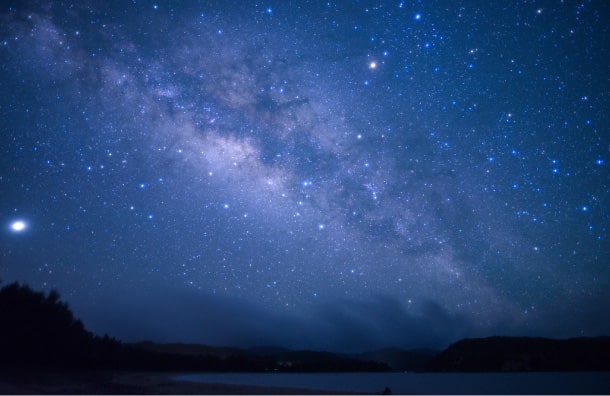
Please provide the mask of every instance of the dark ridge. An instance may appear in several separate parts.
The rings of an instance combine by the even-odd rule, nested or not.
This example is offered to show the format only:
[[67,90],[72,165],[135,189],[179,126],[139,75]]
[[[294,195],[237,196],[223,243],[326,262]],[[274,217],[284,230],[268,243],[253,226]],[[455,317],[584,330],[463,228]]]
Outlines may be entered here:
[[426,349],[413,349],[407,350],[399,348],[383,348],[385,349],[376,350],[348,356],[367,361],[372,361],[386,364],[394,371],[401,372],[405,372],[409,371],[413,372],[422,371],[426,366],[439,352],[438,350]]
[[610,371],[610,337],[558,339],[523,337],[488,337],[490,338],[464,339],[451,345],[437,356],[425,367],[424,371],[435,372],[516,372],[539,371]]
[[140,341],[142,342],[128,343],[124,345],[134,348],[154,352],[194,356],[192,355],[213,356],[224,359],[230,357],[242,357],[246,355],[245,351],[243,349],[231,347],[219,347],[200,344],[172,343],[161,344],[150,341]]

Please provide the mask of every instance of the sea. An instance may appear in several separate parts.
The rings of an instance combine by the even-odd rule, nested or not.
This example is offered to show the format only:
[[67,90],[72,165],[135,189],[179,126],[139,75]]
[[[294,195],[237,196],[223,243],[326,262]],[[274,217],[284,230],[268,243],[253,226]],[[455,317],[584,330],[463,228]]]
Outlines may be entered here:
[[394,372],[390,373],[208,373],[179,375],[171,378],[183,381],[288,388],[297,388],[322,391],[353,393],[380,394],[388,389],[393,394],[565,394],[610,394],[610,372],[539,372],[517,373],[433,373]]

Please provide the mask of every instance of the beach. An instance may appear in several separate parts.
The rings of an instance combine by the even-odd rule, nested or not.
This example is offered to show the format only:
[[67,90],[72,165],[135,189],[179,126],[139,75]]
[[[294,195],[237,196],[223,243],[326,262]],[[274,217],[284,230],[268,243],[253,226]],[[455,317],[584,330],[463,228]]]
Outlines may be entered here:
[[216,394],[220,395],[233,394],[239,395],[256,394],[333,394],[333,392],[295,388],[285,388],[250,386],[177,381],[170,378],[175,375],[184,373],[134,372],[114,372],[79,370],[43,371],[24,372],[13,370],[3,371],[0,377],[0,394],[184,394],[188,395],[199,394]]

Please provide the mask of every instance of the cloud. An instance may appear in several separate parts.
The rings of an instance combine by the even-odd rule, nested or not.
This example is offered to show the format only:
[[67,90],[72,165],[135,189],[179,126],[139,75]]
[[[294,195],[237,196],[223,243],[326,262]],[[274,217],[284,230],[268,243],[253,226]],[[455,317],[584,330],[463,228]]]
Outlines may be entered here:
[[340,352],[357,352],[392,346],[411,348],[426,346],[440,348],[457,339],[474,334],[474,325],[467,317],[450,314],[439,305],[431,301],[425,301],[416,308],[410,308],[405,303],[388,296],[371,297],[367,299],[338,299],[326,301],[305,308],[297,312],[292,311],[281,314],[262,305],[239,299],[218,296],[210,293],[189,291],[158,286],[147,291],[116,293],[100,302],[100,306],[94,311],[83,309],[85,326],[98,334],[107,333],[125,341],[152,340],[159,342],[190,342],[247,347],[258,346],[277,346],[300,349],[330,350]]

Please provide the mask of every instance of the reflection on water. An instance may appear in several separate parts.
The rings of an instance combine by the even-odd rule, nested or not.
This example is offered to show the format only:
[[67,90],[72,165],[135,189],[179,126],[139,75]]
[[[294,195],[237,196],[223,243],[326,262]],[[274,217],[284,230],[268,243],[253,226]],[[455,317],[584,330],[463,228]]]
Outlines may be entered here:
[[306,373],[301,374],[289,373],[223,373],[191,374],[177,376],[173,379],[184,381],[275,387],[297,388],[344,392],[381,393],[387,386],[395,394],[557,394],[610,394],[610,372],[583,372],[581,373],[414,373]]

